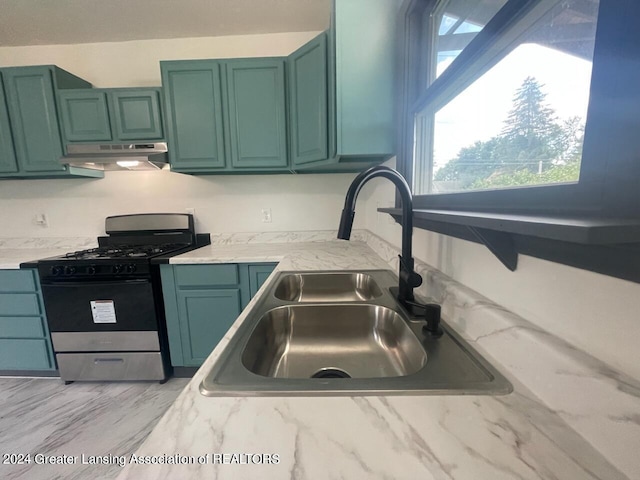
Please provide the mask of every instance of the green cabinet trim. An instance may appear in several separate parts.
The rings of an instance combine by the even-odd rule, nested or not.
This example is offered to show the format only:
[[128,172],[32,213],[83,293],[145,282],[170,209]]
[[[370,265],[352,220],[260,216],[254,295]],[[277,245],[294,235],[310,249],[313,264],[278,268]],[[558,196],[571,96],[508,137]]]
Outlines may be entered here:
[[108,141],[112,140],[110,121],[107,104],[107,96],[105,92],[86,89],[81,90],[65,91],[58,93],[61,106],[61,111],[66,141]]
[[198,61],[181,61],[161,62],[162,82],[165,101],[167,133],[171,166],[174,171],[214,171],[218,169],[224,169],[226,165],[225,158],[220,69],[218,62],[206,60]]
[[226,100],[229,118],[230,151],[233,168],[248,168],[260,170],[278,167],[286,169],[288,165],[286,127],[286,114],[284,68],[284,60],[277,58],[234,60],[226,62]]
[[328,103],[327,80],[327,45],[326,34],[323,33],[296,51],[287,58],[289,80],[288,85],[289,103],[291,156],[294,167],[305,163],[321,161],[328,159]]

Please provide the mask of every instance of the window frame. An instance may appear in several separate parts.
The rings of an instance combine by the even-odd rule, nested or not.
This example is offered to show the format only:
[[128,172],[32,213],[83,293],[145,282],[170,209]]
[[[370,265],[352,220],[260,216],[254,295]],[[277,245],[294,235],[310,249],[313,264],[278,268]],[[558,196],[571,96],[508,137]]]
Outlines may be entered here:
[[[413,196],[415,210],[451,210],[557,216],[624,218],[640,218],[640,112],[640,75],[640,58],[636,49],[640,42],[640,23],[634,20],[640,17],[640,3],[632,0],[600,0],[592,72],[590,97],[586,121],[580,179],[577,183],[516,187],[492,190],[418,195]],[[479,70],[490,68],[494,55],[488,53],[490,47],[505,48],[521,34],[523,22],[528,22],[555,0],[509,0],[456,58],[447,69],[424,90],[420,87],[429,74],[420,58],[424,58],[425,12],[438,8],[439,0],[406,0],[401,10],[400,67],[401,82],[399,140],[397,167],[412,186],[414,178],[414,139],[417,149],[430,148],[429,142],[433,134],[433,122],[427,118],[416,126],[415,115],[430,104],[441,107],[464,89],[466,84],[476,78]],[[421,128],[422,136],[413,136],[417,128]],[[433,44],[429,42],[426,49],[433,50]]]

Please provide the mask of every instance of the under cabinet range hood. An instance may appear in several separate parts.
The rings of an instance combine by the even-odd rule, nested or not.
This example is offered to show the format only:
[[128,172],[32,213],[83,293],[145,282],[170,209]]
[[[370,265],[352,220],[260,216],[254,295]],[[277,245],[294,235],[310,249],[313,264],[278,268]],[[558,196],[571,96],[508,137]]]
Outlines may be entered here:
[[167,146],[165,142],[157,143],[115,144],[67,144],[67,155],[61,158],[60,162],[65,165],[100,170],[153,170],[169,168]]

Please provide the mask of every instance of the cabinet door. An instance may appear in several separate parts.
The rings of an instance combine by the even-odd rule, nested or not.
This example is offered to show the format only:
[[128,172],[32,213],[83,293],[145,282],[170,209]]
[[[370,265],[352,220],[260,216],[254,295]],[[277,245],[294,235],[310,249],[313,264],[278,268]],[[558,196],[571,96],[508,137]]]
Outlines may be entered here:
[[284,61],[280,59],[248,59],[229,61],[226,65],[227,99],[229,119],[230,149],[233,169],[267,169],[280,167],[285,170],[288,165],[286,134],[285,96],[284,77]]
[[203,171],[225,168],[220,74],[218,62],[208,61],[196,61],[190,62],[178,61],[176,62],[161,62],[162,81],[165,100],[167,132],[171,165],[174,170],[188,170]]
[[108,141],[112,140],[106,93],[104,92],[86,89],[84,90],[64,91],[58,92],[65,137],[67,141]]
[[163,138],[163,134],[158,91],[146,89],[135,89],[137,90],[115,91],[111,93],[114,121],[114,136],[119,140],[150,140]]
[[0,75],[0,172],[5,173],[18,171],[14,147],[6,102],[4,92],[2,77]]
[[326,34],[323,33],[290,55],[287,60],[288,70],[289,116],[289,123],[292,165],[297,165],[324,160],[328,159],[328,134],[327,61],[327,45]]
[[57,117],[52,75],[51,70],[45,67],[19,67],[5,70],[4,75],[5,85],[18,162],[24,172],[52,172],[67,170],[59,161],[63,153],[59,126]]
[[253,298],[275,268],[277,264],[263,264],[259,265],[249,265],[249,274],[250,290],[251,298]]
[[200,366],[227,332],[229,328],[239,315],[241,311],[240,302],[240,289],[221,289],[217,290],[182,290],[177,293],[181,332],[184,366]]

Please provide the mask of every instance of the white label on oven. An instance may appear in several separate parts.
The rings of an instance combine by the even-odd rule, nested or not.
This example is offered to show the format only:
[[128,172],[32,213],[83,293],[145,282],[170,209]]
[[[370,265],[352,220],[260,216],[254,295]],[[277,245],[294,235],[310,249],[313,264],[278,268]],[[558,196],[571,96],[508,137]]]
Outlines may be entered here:
[[94,323],[116,323],[116,318],[114,304],[113,300],[97,300],[93,301],[90,301],[92,314]]

